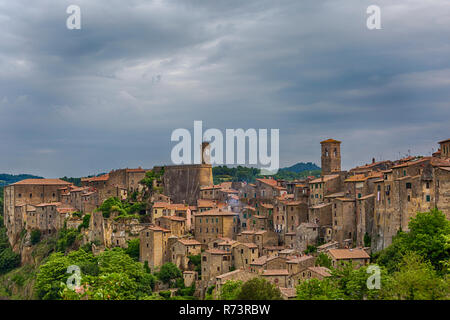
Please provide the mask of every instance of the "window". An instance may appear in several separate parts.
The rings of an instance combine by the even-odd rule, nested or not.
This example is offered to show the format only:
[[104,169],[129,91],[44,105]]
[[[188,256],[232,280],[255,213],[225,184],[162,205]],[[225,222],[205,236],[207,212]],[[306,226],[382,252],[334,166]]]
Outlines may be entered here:
[[426,195],[426,201],[429,202],[431,201],[431,199],[430,195]]
[[430,187],[430,183],[428,182],[426,182],[426,188],[429,189]]
[[407,182],[409,183],[406,183],[406,189],[411,189],[412,187],[411,183]]
[[410,202],[410,195],[407,196],[407,201]]

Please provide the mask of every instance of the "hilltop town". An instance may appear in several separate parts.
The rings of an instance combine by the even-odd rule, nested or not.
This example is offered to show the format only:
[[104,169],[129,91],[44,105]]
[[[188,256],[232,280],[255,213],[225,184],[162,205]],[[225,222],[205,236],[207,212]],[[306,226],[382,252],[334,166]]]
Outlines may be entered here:
[[[181,269],[185,287],[195,286],[195,296],[203,299],[208,292],[217,294],[228,280],[248,281],[257,277],[263,278],[277,286],[285,299],[296,298],[296,284],[307,279],[323,279],[330,276],[330,269],[316,263],[318,254],[326,254],[333,267],[344,261],[352,261],[356,268],[369,264],[371,255],[388,247],[399,230],[408,232],[408,224],[417,214],[437,208],[450,220],[450,139],[438,142],[441,148],[430,156],[410,157],[394,160],[376,161],[345,171],[341,169],[341,142],[333,139],[320,142],[322,176],[293,181],[276,180],[270,177],[256,179],[255,184],[237,181],[213,184],[212,165],[205,159],[197,165],[158,166],[151,169],[136,168],[117,169],[101,176],[82,178],[80,187],[59,179],[26,179],[4,187],[4,223],[9,243],[15,252],[21,254],[21,264],[28,264],[33,247],[32,234],[39,232],[41,239],[53,236],[63,229],[78,229],[82,235],[80,245],[88,244],[94,256],[114,247],[128,248],[130,241],[139,239],[139,261],[152,271],[156,271],[168,262],[172,263]],[[209,148],[208,143],[202,143],[202,149]]]

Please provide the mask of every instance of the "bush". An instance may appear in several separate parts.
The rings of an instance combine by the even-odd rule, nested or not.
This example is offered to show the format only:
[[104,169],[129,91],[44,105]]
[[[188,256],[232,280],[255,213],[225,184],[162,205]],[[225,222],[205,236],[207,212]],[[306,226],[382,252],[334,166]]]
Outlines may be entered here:
[[0,252],[0,274],[6,273],[19,266],[20,264],[20,255],[15,253],[10,249],[12,248],[7,248]]
[[31,240],[31,244],[34,245],[40,242],[41,237],[41,233],[40,230],[36,229],[34,229],[33,231],[32,229],[30,240]]
[[136,261],[139,261],[140,249],[140,239],[138,238],[134,239],[132,239],[128,241],[128,246],[125,252]]
[[240,300],[281,300],[282,298],[280,290],[274,285],[268,281],[262,278],[253,278],[243,284],[239,293],[237,297],[239,301]]
[[170,283],[171,279],[172,280],[183,277],[181,271],[175,264],[171,263],[167,263],[162,266],[161,267],[159,272],[158,273],[158,278],[164,283]]
[[171,296],[171,291],[167,290],[168,291],[160,291],[159,294],[161,296],[165,299],[169,299]]

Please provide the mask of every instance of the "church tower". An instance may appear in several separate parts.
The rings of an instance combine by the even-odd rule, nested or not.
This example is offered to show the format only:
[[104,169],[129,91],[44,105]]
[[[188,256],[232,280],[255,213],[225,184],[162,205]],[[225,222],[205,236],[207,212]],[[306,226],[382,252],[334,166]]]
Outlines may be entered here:
[[341,142],[333,139],[328,139],[321,142],[321,161],[322,175],[325,175],[340,172],[341,170],[341,159],[340,146]]

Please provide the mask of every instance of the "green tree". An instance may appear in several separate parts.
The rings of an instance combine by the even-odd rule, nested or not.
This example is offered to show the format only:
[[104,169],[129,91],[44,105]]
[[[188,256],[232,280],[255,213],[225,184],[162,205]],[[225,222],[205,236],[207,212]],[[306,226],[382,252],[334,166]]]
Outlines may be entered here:
[[420,255],[414,252],[409,252],[403,256],[402,260],[399,266],[399,270],[392,275],[392,281],[384,288],[383,293],[386,299],[413,300],[427,300],[448,299],[450,298],[449,283],[438,275],[430,262],[426,260]]
[[140,249],[140,240],[139,238],[135,238],[128,241],[128,246],[125,252],[136,261],[139,261]]
[[450,234],[450,221],[446,219],[445,215],[436,209],[434,209],[429,212],[417,213],[416,217],[411,219],[409,223],[409,232],[400,232],[394,237],[391,245],[377,254],[375,256],[377,263],[386,267],[390,273],[397,271],[405,254],[410,251],[414,251],[421,255],[430,262],[436,270],[441,271],[444,269],[444,262],[450,260],[450,252],[447,246],[447,238]]
[[330,269],[332,266],[332,261],[330,257],[326,254],[322,252],[320,253],[319,253],[316,259],[316,263],[315,261],[316,266],[320,266],[325,267]]
[[344,293],[338,288],[336,286],[329,278],[326,278],[322,280],[314,279],[310,279],[303,281],[296,287],[297,295],[297,300],[343,300],[345,297]]
[[158,273],[158,278],[164,283],[170,283],[171,281],[182,277],[182,275],[181,271],[175,264],[171,263],[167,263],[162,266],[161,267]]
[[239,280],[229,280],[225,282],[221,288],[220,297],[221,300],[237,300],[242,288],[243,282]]
[[20,265],[20,255],[15,253],[11,248],[5,248],[7,249],[0,250],[0,274],[4,274],[17,267]]
[[33,230],[32,230],[30,238],[32,246],[40,242],[41,237],[41,233],[40,230],[36,229],[35,229]]
[[259,278],[254,278],[248,281],[243,284],[240,291],[238,295],[238,300],[280,300],[282,299],[280,290],[276,286],[265,279],[257,277]]

